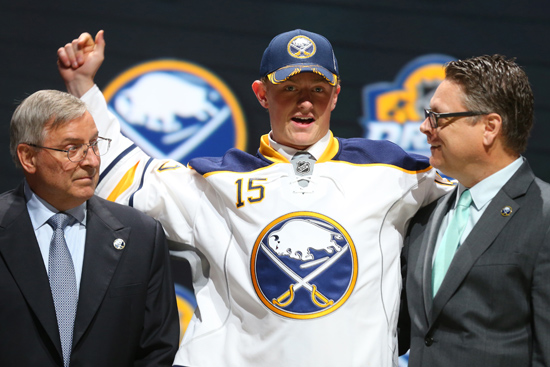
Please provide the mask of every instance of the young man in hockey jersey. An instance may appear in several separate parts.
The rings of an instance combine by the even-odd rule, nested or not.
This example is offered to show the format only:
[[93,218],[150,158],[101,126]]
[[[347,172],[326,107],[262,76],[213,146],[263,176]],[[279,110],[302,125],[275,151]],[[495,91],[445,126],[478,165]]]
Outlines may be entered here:
[[103,97],[92,79],[103,60],[105,42],[101,30],[95,40],[87,33],[58,50],[60,71],[70,92],[82,98],[88,105],[102,135],[113,139],[111,154],[103,159],[102,178],[97,190],[99,195],[133,206],[161,220],[174,249],[183,249],[192,266],[194,286],[198,306],[174,362],[176,366],[273,366],[288,365],[397,366],[396,330],[400,292],[400,268],[399,257],[406,225],[415,212],[447,191],[450,185],[436,183],[436,173],[425,158],[409,155],[391,142],[335,138],[329,130],[331,112],[335,108],[340,90],[338,65],[329,41],[320,35],[300,29],[276,35],[265,51],[260,64],[260,79],[253,83],[252,88],[260,104],[268,110],[272,130],[261,138],[259,150],[255,156],[232,148],[221,158],[197,158],[191,160],[188,167],[166,159],[152,159],[121,135],[118,121],[109,113]]

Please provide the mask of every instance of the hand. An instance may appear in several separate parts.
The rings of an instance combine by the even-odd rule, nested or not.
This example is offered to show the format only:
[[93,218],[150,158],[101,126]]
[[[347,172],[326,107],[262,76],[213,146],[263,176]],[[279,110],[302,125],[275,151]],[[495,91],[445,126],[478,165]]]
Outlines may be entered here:
[[78,38],[58,49],[57,53],[58,57],[57,63],[59,72],[65,83],[68,92],[78,97],[80,97],[93,87],[95,75],[104,60],[104,52],[105,46],[104,35],[104,31],[100,30],[95,37],[95,41],[89,33],[82,33]]

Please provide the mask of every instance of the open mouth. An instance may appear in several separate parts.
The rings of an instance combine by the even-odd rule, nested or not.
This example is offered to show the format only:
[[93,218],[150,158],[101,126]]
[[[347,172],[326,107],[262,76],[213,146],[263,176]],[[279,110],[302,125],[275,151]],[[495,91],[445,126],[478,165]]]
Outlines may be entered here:
[[300,124],[309,124],[315,121],[314,120],[314,119],[310,117],[294,117],[293,116],[292,121],[297,123]]

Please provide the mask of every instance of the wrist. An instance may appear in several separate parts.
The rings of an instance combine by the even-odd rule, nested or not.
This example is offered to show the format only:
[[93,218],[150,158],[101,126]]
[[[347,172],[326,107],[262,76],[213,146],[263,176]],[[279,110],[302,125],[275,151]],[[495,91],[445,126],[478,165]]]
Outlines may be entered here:
[[74,80],[65,82],[67,92],[79,98],[81,97],[95,85],[93,80],[91,79],[86,79],[82,80],[76,79]]

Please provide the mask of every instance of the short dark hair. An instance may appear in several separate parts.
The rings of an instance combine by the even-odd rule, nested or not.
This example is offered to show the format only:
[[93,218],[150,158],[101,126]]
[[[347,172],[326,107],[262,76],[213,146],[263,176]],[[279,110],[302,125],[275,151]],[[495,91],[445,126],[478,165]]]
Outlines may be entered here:
[[526,73],[515,62],[515,58],[509,59],[502,55],[496,54],[491,56],[486,55],[447,63],[445,67],[446,79],[461,86],[465,95],[464,103],[466,108],[475,111],[493,112],[499,114],[502,119],[502,130],[504,138],[504,143],[507,148],[519,154],[526,150],[528,139],[534,118],[534,97]]

